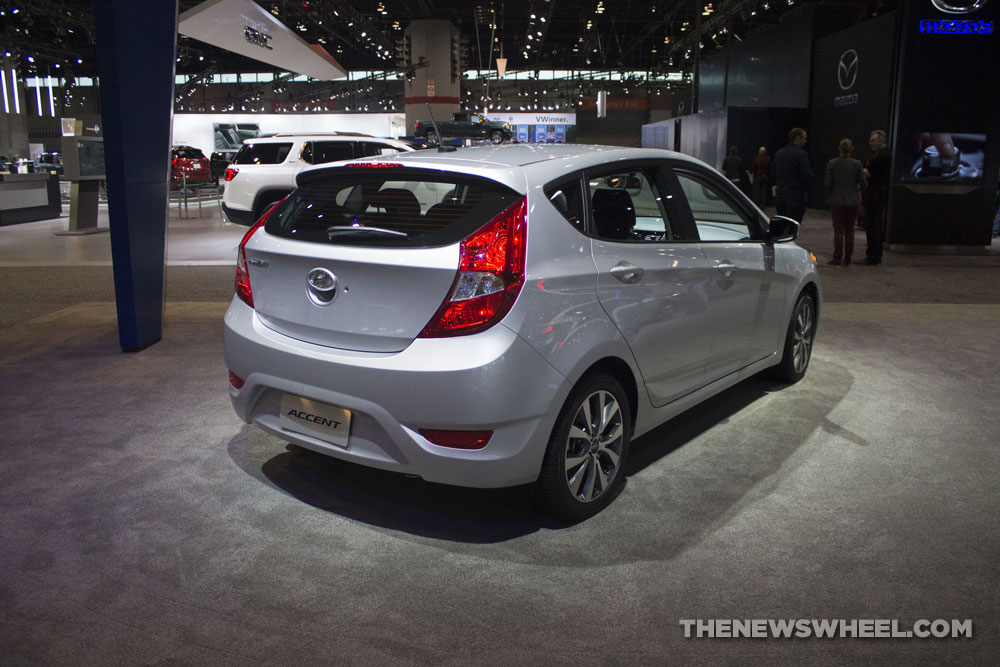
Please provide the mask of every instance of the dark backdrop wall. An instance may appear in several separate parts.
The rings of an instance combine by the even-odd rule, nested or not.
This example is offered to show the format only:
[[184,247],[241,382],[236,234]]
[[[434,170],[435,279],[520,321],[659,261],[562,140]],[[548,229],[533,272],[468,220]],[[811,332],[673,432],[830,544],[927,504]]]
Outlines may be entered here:
[[808,150],[814,173],[813,205],[824,206],[827,195],[823,182],[827,160],[838,155],[838,143],[843,138],[850,138],[855,144],[854,157],[863,161],[869,156],[868,137],[873,129],[889,130],[891,112],[897,15],[893,12],[818,40],[814,48],[813,83]]
[[706,112],[734,106],[749,107],[807,107],[809,103],[809,89],[813,26],[813,13],[811,8],[803,8],[776,25],[746,36],[742,42],[731,40],[724,50],[705,59],[700,65],[698,111]]
[[782,23],[747,36],[743,41],[730,48],[725,105],[729,106],[806,108],[809,103],[809,86],[814,14],[811,8],[806,7],[786,17]]

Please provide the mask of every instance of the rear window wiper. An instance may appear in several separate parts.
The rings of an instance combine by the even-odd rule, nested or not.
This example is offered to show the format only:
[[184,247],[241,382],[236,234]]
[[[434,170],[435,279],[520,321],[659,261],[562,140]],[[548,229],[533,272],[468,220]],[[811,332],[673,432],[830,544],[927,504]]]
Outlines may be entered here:
[[377,227],[357,225],[344,225],[342,226],[331,226],[327,228],[326,232],[329,238],[337,236],[360,234],[366,234],[387,235],[397,237],[407,238],[408,234],[398,231]]

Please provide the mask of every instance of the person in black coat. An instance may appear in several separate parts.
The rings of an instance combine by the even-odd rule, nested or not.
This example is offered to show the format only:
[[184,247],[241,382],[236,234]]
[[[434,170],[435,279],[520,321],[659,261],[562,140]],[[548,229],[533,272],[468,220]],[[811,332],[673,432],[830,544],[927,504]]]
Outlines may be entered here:
[[776,182],[775,203],[777,214],[791,218],[801,223],[805,213],[809,184],[812,178],[812,174],[807,153],[803,148],[807,140],[807,134],[804,129],[795,127],[789,133],[789,143],[775,154],[773,163]]
[[865,264],[878,265],[882,260],[885,226],[885,214],[889,193],[890,169],[891,165],[886,133],[880,129],[870,133],[869,144],[872,152],[866,164],[865,174],[868,180],[868,186],[864,193],[865,225],[867,244]]

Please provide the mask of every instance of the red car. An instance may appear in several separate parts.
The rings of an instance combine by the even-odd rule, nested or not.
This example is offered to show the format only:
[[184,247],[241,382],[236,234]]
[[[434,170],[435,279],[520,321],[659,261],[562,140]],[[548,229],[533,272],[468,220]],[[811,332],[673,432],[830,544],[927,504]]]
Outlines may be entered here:
[[195,186],[216,183],[218,182],[212,177],[210,160],[204,155],[200,149],[188,146],[172,146],[171,151],[171,162],[170,185],[173,189],[185,186]]

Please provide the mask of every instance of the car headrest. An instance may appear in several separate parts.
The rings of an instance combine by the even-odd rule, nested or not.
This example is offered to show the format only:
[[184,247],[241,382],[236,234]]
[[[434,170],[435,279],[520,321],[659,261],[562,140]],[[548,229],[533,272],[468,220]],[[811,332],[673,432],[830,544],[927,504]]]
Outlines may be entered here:
[[636,217],[632,199],[627,190],[611,189],[600,189],[593,194],[592,202],[597,233],[601,238],[612,239],[624,239],[628,238],[635,224]]
[[400,188],[389,188],[378,191],[377,195],[377,203],[380,208],[384,208],[388,213],[399,216],[406,217],[414,217],[420,215],[420,205],[418,199],[411,191]]

